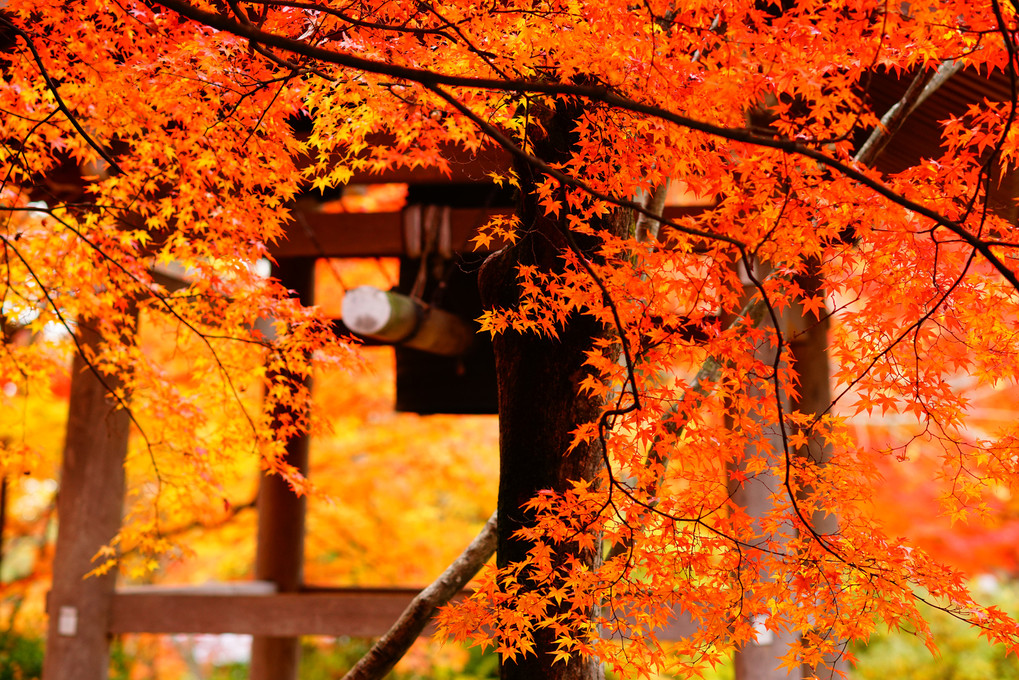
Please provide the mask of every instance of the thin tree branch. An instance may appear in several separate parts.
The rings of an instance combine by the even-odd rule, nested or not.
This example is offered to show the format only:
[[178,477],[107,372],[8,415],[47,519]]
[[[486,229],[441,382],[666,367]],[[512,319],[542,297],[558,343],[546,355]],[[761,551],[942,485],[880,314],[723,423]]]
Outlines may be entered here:
[[651,215],[644,214],[639,217],[635,230],[635,240],[639,242],[648,241],[652,243],[657,242],[662,221],[661,217],[664,210],[670,181],[666,180],[654,188],[648,198],[646,208]]
[[50,77],[46,68],[28,33],[24,31],[4,17],[0,15],[0,22],[18,35],[23,38],[34,59],[47,86],[50,90],[59,108],[82,137],[110,166],[111,174],[120,174],[122,170],[110,154],[90,136],[67,106],[60,95],[56,84]]
[[340,10],[313,2],[305,2],[297,0],[244,0],[248,4],[260,5],[265,8],[272,7],[290,7],[323,13],[338,18],[354,27],[374,30],[400,32],[416,35],[438,35],[454,43],[454,39],[439,28],[414,27],[360,20]]
[[493,513],[487,521],[482,530],[453,563],[434,582],[419,593],[390,628],[355,665],[342,680],[379,680],[386,675],[420,635],[438,607],[445,604],[459,593],[495,552],[497,543],[497,513]]
[[855,161],[870,168],[891,139],[901,128],[909,116],[932,94],[943,84],[962,68],[961,62],[946,60],[928,81],[926,73],[922,71],[915,76],[901,99],[888,110],[854,157]]

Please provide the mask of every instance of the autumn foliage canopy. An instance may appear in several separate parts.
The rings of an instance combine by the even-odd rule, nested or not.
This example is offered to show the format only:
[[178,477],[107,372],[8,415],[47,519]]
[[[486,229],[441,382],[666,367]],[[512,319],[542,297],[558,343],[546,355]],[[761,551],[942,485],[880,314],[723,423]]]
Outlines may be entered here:
[[[358,351],[312,308],[303,308],[253,266],[284,233],[299,196],[341,186],[357,172],[448,164],[449,150],[505,153],[514,161],[491,179],[517,187],[559,231],[555,265],[526,262],[515,268],[515,301],[485,311],[482,332],[555,338],[576,318],[597,321],[575,388],[600,411],[569,433],[575,449],[597,443],[606,463],[596,475],[530,499],[527,558],[485,572],[473,598],[441,615],[446,634],[491,646],[510,659],[532,653],[537,631],[551,632],[557,659],[589,654],[633,672],[709,662],[766,628],[798,635],[785,664],[816,663],[885,625],[927,631],[917,608],[922,601],[952,612],[1011,648],[1019,644],[1015,622],[970,600],[962,577],[885,530],[871,503],[880,462],[923,455],[945,485],[941,508],[958,519],[978,519],[1019,484],[1019,421],[975,431],[968,426],[972,390],[1015,390],[1019,371],[1019,233],[1006,189],[1017,165],[1016,90],[1018,7],[993,0],[897,4],[871,0],[731,1],[452,0],[441,3],[368,0],[120,0],[116,2],[9,0],[0,17],[4,45],[0,127],[0,291],[5,337],[0,376],[25,388],[64,367],[54,342],[15,343],[13,329],[94,328],[99,340],[75,346],[130,411],[159,501],[126,525],[123,545],[152,540],[164,509],[216,497],[219,468],[252,453],[303,490],[305,482],[279,460],[282,440],[318,425],[299,377],[323,366],[356,367]],[[912,166],[880,172],[860,145],[890,132],[871,98],[877,82],[923,83],[944,68],[960,69],[953,78],[1005,78],[1012,99],[975,101],[946,119]],[[827,327],[832,384],[826,403],[806,405],[796,343]],[[845,418],[867,412],[898,415],[908,425],[879,446],[859,446]],[[527,215],[482,226],[475,241],[484,250],[527,238]],[[693,617],[699,631],[666,653],[653,634],[676,609]],[[669,186],[711,208],[661,222],[653,200]],[[10,441],[0,459],[6,471],[32,470],[32,441]],[[139,323],[173,338],[171,355],[154,356],[135,341]],[[770,489],[766,511],[754,514],[736,501],[740,487],[757,481]],[[173,263],[187,269],[189,285],[172,290],[153,278],[153,268]],[[300,418],[269,428],[276,403],[295,405]],[[597,561],[569,558],[598,549]]]

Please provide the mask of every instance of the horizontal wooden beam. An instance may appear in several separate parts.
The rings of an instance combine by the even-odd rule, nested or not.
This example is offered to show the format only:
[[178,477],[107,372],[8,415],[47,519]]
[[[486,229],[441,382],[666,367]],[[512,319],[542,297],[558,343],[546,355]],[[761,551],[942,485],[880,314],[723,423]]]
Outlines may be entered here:
[[426,305],[409,296],[365,285],[346,291],[343,301],[342,319],[345,326],[359,336],[390,344],[395,344],[436,355],[448,357],[460,357],[468,352],[478,331],[477,325],[468,318],[463,318],[438,307]]
[[[458,146],[450,144],[442,148],[441,155],[447,164],[447,173],[436,166],[397,167],[374,171],[360,169],[353,171],[349,184],[405,183],[410,184],[440,184],[474,182],[490,182],[492,173],[505,174],[512,165],[510,154],[499,148],[488,147],[478,152],[468,151]],[[34,177],[26,183],[31,200],[43,200],[51,204],[81,202],[87,199],[87,188],[90,183],[74,158],[69,153],[58,160],[58,164],[44,173]],[[370,140],[382,145],[392,144],[392,137],[380,135]],[[298,158],[298,167],[306,167],[309,162],[307,158]],[[335,163],[342,163],[343,159],[338,157]]]
[[[412,253],[416,245],[408,242],[403,212],[365,213],[328,213],[309,210],[298,210],[283,240],[269,248],[274,257],[312,256],[317,257],[395,257]],[[447,215],[450,247],[456,252],[471,252],[475,249],[470,241],[477,233],[477,229],[494,216],[510,214],[511,209],[449,208]],[[705,211],[705,206],[667,206],[664,215],[669,220]],[[667,242],[669,229],[666,225],[659,236]],[[489,246],[493,251],[504,244],[496,243]]]
[[173,592],[119,592],[113,597],[110,633],[230,633],[285,637],[313,635],[373,637],[383,634],[418,592],[411,590],[358,590],[257,594],[204,594],[200,590],[190,593],[180,590]]
[[[119,590],[113,598],[109,632],[114,634],[137,633],[172,634],[176,633],[239,634],[288,637],[306,635],[377,637],[385,633],[418,593],[416,589],[319,589],[296,593],[276,593],[250,590],[220,591],[201,588],[165,590],[154,587]],[[676,640],[693,634],[694,627],[689,618],[681,614],[658,635],[661,640]],[[434,628],[428,628],[426,634],[434,634]]]
[[[297,211],[284,239],[269,248],[274,257],[314,256],[319,257],[393,257],[405,255],[415,247],[406,236],[404,212],[364,213],[330,213],[311,211]],[[453,208],[448,211],[449,242],[454,251],[469,251],[474,249],[469,242],[479,227],[497,212],[479,208]]]

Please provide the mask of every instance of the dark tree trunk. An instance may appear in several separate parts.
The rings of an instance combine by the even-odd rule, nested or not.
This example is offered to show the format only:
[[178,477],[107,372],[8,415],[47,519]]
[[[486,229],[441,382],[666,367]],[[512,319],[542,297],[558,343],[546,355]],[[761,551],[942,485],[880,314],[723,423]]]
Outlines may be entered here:
[[[505,332],[494,338],[499,397],[501,463],[498,505],[498,563],[501,568],[525,558],[531,544],[513,537],[519,528],[533,524],[533,515],[520,507],[542,490],[569,490],[571,480],[592,480],[603,467],[603,451],[599,442],[579,446],[567,454],[572,432],[579,424],[596,421],[602,411],[600,401],[578,394],[578,386],[588,370],[583,364],[586,350],[591,348],[593,339],[615,333],[590,317],[573,314],[554,340],[534,333]],[[518,243],[488,258],[480,274],[479,284],[485,309],[513,307],[520,300],[516,276],[520,265],[535,265],[541,272],[562,270],[562,255],[570,246],[565,236],[565,218],[557,220],[545,215],[538,206],[530,167],[517,167],[522,187],[520,212],[523,234]],[[535,653],[513,660],[503,659],[500,676],[505,680],[591,680],[601,676],[599,665],[581,657],[553,664],[554,636],[550,631],[536,631]],[[545,136],[535,144],[537,154],[547,161],[563,160],[570,148],[570,135],[577,110],[559,110],[546,116],[544,123]],[[558,560],[577,555],[594,567],[601,548],[580,555],[575,545],[561,547]],[[617,217],[601,226],[606,229],[621,229],[623,220]],[[577,247],[591,248],[590,239]]]

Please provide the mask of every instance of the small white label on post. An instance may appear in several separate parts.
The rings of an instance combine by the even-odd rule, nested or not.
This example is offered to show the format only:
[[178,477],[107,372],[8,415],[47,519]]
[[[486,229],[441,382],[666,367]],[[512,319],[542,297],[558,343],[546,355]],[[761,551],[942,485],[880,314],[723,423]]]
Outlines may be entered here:
[[58,625],[58,633],[62,636],[75,636],[77,632],[78,616],[77,608],[70,606],[64,606],[59,608]]
[[753,618],[753,625],[756,635],[755,643],[759,646],[764,646],[772,644],[775,639],[774,633],[766,627],[767,615],[758,615]]

